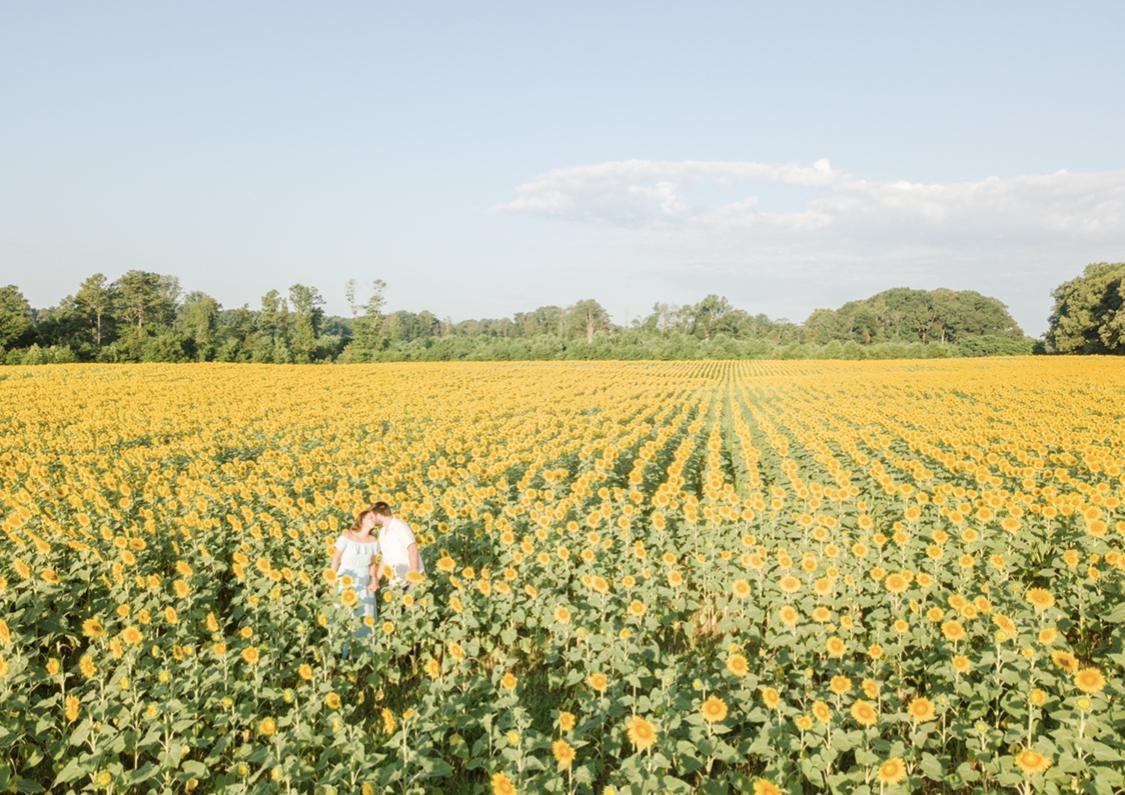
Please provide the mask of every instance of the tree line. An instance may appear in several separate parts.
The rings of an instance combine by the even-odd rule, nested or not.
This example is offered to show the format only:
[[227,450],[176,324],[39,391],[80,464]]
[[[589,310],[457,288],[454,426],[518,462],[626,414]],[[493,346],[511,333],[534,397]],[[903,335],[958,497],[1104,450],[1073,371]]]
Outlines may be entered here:
[[353,280],[346,285],[349,317],[327,316],[319,289],[301,284],[264,293],[258,307],[223,308],[216,299],[200,291],[183,292],[176,277],[132,269],[114,280],[94,273],[54,307],[32,308],[17,286],[0,287],[0,361],[9,364],[71,362],[212,361],[278,363],[351,362],[422,360],[766,358],[884,358],[999,355],[1044,352],[1125,353],[1125,264],[1090,265],[1083,275],[1056,288],[1050,328],[1042,341],[1028,339],[1001,301],[973,291],[892,289],[831,309],[815,309],[802,324],[737,309],[721,296],[711,294],[691,305],[656,304],[649,315],[626,325],[616,325],[601,303],[589,298],[565,307],[550,305],[504,317],[453,321],[428,312],[386,311],[386,283],[379,279],[362,287]]

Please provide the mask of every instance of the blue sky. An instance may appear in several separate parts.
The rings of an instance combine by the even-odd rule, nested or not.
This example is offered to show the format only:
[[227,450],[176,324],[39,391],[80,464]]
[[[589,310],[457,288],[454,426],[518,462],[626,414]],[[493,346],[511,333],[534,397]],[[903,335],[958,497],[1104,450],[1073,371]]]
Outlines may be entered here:
[[0,282],[19,284],[35,306],[55,303],[93,271],[113,276],[135,267],[178,275],[185,289],[205,289],[227,306],[256,305],[262,292],[300,281],[320,287],[331,311],[344,312],[344,282],[385,278],[390,308],[429,309],[444,317],[499,316],[543,304],[597,297],[620,323],[645,314],[656,300],[686,304],[716,291],[747,310],[800,320],[811,311],[894,286],[974,288],[1003,299],[1029,333],[1044,329],[1052,287],[1092,261],[1125,259],[1125,76],[1119,53],[1125,3],[425,3],[0,2]]

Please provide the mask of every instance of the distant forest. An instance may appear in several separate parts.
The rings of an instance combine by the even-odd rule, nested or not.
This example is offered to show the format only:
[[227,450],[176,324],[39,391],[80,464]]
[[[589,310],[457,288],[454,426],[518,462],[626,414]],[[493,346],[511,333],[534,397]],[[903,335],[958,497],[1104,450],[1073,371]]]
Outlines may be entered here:
[[972,291],[892,289],[830,309],[815,309],[802,324],[740,310],[716,294],[689,305],[656,304],[650,315],[627,326],[616,325],[599,302],[590,298],[566,307],[547,305],[506,318],[451,321],[427,312],[385,311],[385,282],[376,279],[361,296],[356,282],[347,284],[350,317],[326,316],[318,289],[301,284],[265,293],[258,307],[223,308],[217,300],[201,291],[183,294],[176,277],[132,269],[115,280],[94,273],[54,308],[32,308],[17,286],[0,287],[0,361],[8,365],[76,362],[205,361],[277,363],[550,359],[858,358],[914,358],[1051,353],[1125,353],[1125,264],[1099,263],[1057,288],[1048,332],[1041,341],[1027,338],[1001,301]]

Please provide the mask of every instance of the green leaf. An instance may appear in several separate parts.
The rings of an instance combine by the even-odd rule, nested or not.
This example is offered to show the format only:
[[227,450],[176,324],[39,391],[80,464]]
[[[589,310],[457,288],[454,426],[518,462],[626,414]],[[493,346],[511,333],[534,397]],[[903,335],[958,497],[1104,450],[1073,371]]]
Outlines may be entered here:
[[943,779],[944,773],[941,763],[933,754],[927,752],[922,754],[919,767],[924,776],[932,780],[939,781]]
[[208,767],[203,763],[196,760],[186,760],[181,765],[181,769],[190,776],[194,778],[202,779],[208,776]]
[[1101,616],[1101,620],[1110,623],[1120,623],[1125,622],[1125,601],[1118,604],[1115,608],[1106,613]]
[[150,761],[144,764],[140,769],[133,771],[130,775],[130,779],[132,783],[137,784],[141,783],[155,776],[160,771],[160,767]]
[[443,760],[439,758],[424,758],[417,760],[422,772],[422,778],[437,778],[446,777],[452,774],[453,770],[451,766]]
[[54,782],[54,786],[69,782],[84,775],[88,774],[88,770],[77,757],[72,757],[59,773]]

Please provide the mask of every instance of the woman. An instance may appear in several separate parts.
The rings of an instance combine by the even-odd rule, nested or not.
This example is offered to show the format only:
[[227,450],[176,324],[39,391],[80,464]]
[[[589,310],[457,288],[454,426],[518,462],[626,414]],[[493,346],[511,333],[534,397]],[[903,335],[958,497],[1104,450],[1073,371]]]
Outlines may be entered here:
[[[366,509],[357,516],[351,529],[341,534],[335,544],[335,549],[330,566],[337,574],[338,589],[341,594],[348,588],[355,593],[355,616],[370,617],[373,622],[377,612],[377,604],[375,594],[379,587],[381,568],[380,548],[377,539],[370,533],[376,526],[376,514],[370,509]],[[368,635],[372,630],[365,623],[355,633],[356,639]],[[345,658],[348,654],[346,642],[342,651]]]

